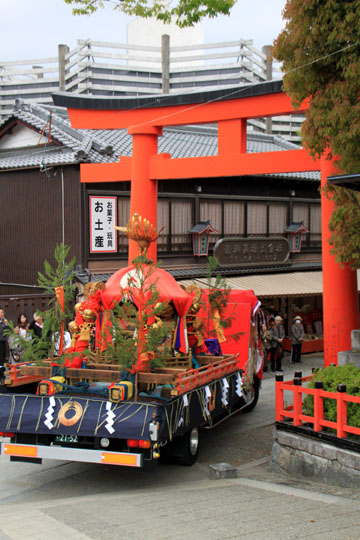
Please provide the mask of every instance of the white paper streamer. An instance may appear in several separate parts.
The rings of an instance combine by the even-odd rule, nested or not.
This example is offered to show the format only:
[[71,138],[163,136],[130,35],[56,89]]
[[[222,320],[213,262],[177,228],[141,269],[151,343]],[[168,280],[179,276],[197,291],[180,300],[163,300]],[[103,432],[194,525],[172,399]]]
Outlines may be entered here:
[[179,427],[184,423],[184,419],[183,416],[184,410],[189,404],[187,394],[184,394],[183,397],[183,405],[182,409],[181,416],[178,422],[178,427]]
[[209,405],[209,399],[211,396],[211,392],[209,386],[206,386],[205,389],[205,412],[207,416],[210,416]]
[[111,402],[108,401],[106,404],[106,411],[107,409],[106,423],[105,427],[110,434],[113,434],[115,431],[116,430],[112,427],[114,423],[115,414],[111,409]]
[[226,406],[228,405],[228,397],[227,397],[229,385],[227,379],[225,378],[223,379],[222,380],[222,385],[223,387],[222,392],[222,396],[221,401],[225,407]]
[[53,418],[53,414],[55,405],[56,404],[55,399],[53,396],[50,396],[49,401],[49,405],[47,411],[45,415],[46,420],[44,422],[45,425],[50,431],[54,426],[52,422]]
[[243,381],[239,373],[238,372],[236,381],[235,390],[236,393],[240,398],[243,394],[243,389],[242,391],[243,385]]

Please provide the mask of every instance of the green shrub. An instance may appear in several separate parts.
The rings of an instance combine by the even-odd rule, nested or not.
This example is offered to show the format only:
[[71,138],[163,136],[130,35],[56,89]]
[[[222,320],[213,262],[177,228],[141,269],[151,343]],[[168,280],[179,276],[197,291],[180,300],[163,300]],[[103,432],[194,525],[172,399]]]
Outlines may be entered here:
[[[323,390],[337,393],[337,384],[346,384],[346,393],[355,396],[360,396],[360,369],[353,364],[343,366],[331,366],[315,372],[313,380],[308,383],[307,388],[315,388],[315,381],[321,381],[323,384]],[[347,403],[347,424],[351,426],[360,428],[360,404],[354,403]],[[324,419],[335,422],[337,421],[337,399],[323,398],[324,414]],[[304,413],[313,417],[314,409],[314,405],[313,396],[307,395],[304,400]],[[360,437],[350,434],[348,435],[359,439]],[[332,428],[330,431],[333,432]]]

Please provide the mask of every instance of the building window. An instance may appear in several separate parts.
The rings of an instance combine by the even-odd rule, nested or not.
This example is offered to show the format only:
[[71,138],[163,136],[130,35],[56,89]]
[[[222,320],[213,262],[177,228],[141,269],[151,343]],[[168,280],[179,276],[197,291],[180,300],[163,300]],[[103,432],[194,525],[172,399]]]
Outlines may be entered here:
[[288,211],[288,205],[283,203],[271,203],[269,207],[269,235],[283,235],[287,227]]
[[309,206],[308,204],[294,203],[293,208],[293,215],[291,221],[292,222],[303,222],[305,227],[309,229]]
[[173,199],[171,202],[171,252],[185,252],[192,251],[192,238],[189,230],[193,224],[194,217],[193,214],[193,200],[179,200]]
[[[119,226],[126,226],[130,218],[130,201],[129,197],[118,197],[118,222]],[[129,241],[126,235],[120,232],[118,234],[118,249],[120,254],[127,253],[128,251],[128,245]]]
[[170,224],[170,201],[167,199],[158,199],[157,210],[157,229],[158,231],[164,227],[164,230],[160,234],[157,242],[157,246],[158,252],[165,252],[170,250],[171,235]]
[[247,221],[247,231],[248,235],[254,235],[263,236],[267,234],[267,203],[253,202],[248,202]]
[[317,247],[321,246],[321,204],[311,204],[310,209],[310,233],[309,237],[310,241],[310,247]]
[[242,201],[224,201],[224,237],[231,236],[243,236],[245,231],[244,223],[245,213],[245,203]]
[[214,233],[210,234],[210,248],[223,236],[223,230],[222,221],[223,213],[222,202],[218,201],[200,200],[200,221],[210,221],[211,226],[219,233]]

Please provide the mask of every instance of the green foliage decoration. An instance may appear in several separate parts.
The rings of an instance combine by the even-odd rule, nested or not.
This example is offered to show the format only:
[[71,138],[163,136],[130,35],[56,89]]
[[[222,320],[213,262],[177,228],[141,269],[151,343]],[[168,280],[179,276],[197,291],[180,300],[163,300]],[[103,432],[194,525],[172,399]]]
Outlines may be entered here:
[[[31,340],[24,339],[15,334],[13,325],[8,325],[11,327],[7,334],[13,336],[24,351],[21,357],[22,361],[29,361],[38,363],[45,358],[52,358],[54,354],[54,341],[52,337],[60,333],[62,321],[66,322],[72,318],[72,314],[70,310],[70,304],[73,299],[74,285],[73,281],[75,275],[73,270],[75,263],[75,257],[67,262],[67,258],[70,250],[69,246],[60,244],[55,247],[54,258],[58,265],[54,269],[46,259],[44,263],[44,273],[38,272],[38,283],[46,292],[54,295],[49,301],[49,308],[43,312],[37,309],[37,313],[42,316],[43,322],[42,335],[39,339],[31,330]],[[60,286],[64,288],[64,303],[65,311],[62,312],[56,298],[55,289]],[[60,361],[64,362],[64,357]]]
[[[112,329],[112,341],[108,343],[102,354],[106,363],[114,363],[119,365],[124,369],[131,371],[139,353],[155,353],[150,355],[150,369],[164,366],[164,359],[172,354],[168,339],[174,328],[174,324],[167,321],[161,321],[161,324],[154,324],[155,317],[160,315],[166,304],[159,302],[159,294],[156,287],[156,283],[150,282],[150,278],[158,266],[145,263],[141,256],[133,261],[135,268],[135,275],[129,278],[127,287],[137,287],[144,297],[144,302],[141,312],[127,296],[110,311],[110,318]],[[141,350],[138,338],[141,327],[145,328],[145,341]]]
[[[166,24],[173,22],[180,27],[190,27],[201,21],[204,18],[215,18],[218,14],[228,15],[236,0],[179,0],[174,4],[165,2],[161,0],[120,0],[116,3],[112,2],[114,10],[121,11],[129,15],[144,18],[154,17]],[[73,15],[91,15],[99,9],[104,8],[108,0],[63,0],[68,4],[75,4],[79,7],[74,7],[72,11]]]
[[[323,384],[323,390],[336,393],[338,384],[345,384],[347,394],[354,396],[360,396],[360,368],[353,364],[349,364],[344,366],[329,366],[321,370],[315,371],[313,380],[308,383],[307,388],[315,388],[315,381],[321,381]],[[355,403],[347,403],[347,423],[351,426],[360,428],[360,405]],[[331,421],[336,422],[337,418],[337,404],[336,399],[323,398],[324,414],[324,419]],[[313,416],[314,412],[314,403],[313,396],[307,395],[304,400],[303,406],[304,414]],[[329,428],[324,428],[325,431],[335,432]],[[350,434],[349,437],[360,438],[360,437]]]
[[[218,311],[220,318],[219,322],[221,328],[226,329],[231,327],[236,317],[235,312],[225,315],[230,298],[231,288],[228,283],[226,278],[218,272],[219,262],[217,258],[209,255],[207,263],[207,271],[206,278],[207,288],[209,292],[208,298],[210,306],[210,310],[202,303],[206,311],[206,318],[200,330],[205,338],[212,337],[217,337],[215,329],[212,329],[212,317],[215,311]],[[231,339],[238,341],[243,332],[234,333],[227,336],[227,339]]]

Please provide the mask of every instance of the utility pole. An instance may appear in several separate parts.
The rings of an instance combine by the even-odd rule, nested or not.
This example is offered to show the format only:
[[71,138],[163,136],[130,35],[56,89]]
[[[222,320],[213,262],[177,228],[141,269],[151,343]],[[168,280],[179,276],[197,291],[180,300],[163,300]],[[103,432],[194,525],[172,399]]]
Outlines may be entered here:
[[[262,51],[266,56],[266,61],[265,70],[266,80],[272,80],[272,64],[273,60],[272,53],[272,47],[271,45],[267,45],[262,47]],[[267,134],[271,134],[272,132],[272,120],[270,117],[266,118],[266,128],[265,130]]]
[[66,62],[66,54],[68,54],[70,50],[68,46],[63,44],[59,44],[58,47],[58,60],[59,82],[59,91],[65,91],[66,89],[66,77],[65,79],[66,73],[66,68],[65,70]]
[[165,33],[162,37],[161,47],[162,67],[162,93],[166,94],[170,94],[170,73],[169,75],[170,67],[170,36]]

